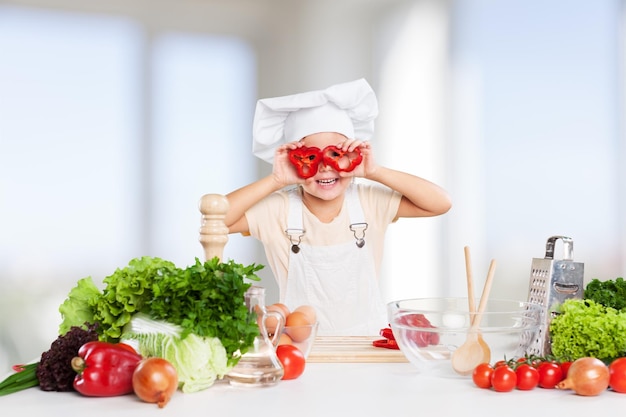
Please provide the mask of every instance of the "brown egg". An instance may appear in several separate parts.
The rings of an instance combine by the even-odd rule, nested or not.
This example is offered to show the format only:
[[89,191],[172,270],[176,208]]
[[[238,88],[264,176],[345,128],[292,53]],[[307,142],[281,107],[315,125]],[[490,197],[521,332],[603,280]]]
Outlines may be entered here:
[[314,324],[317,320],[317,316],[316,311],[314,307],[309,305],[301,305],[294,310],[294,312],[300,312],[304,313],[307,317],[310,323]]
[[[265,320],[265,326],[267,330],[268,335],[271,336],[276,333],[280,325],[278,317],[273,315],[268,315]],[[282,324],[284,325],[286,320],[286,316],[284,314],[284,310],[279,306],[273,304],[266,307],[266,312],[271,312],[278,313],[282,319]]]
[[277,342],[277,345],[289,345],[293,344],[293,342],[291,338],[288,334],[284,333],[282,333],[279,338]]
[[305,313],[301,311],[294,311],[287,317],[285,325],[285,331],[291,338],[295,342],[301,342],[307,339],[311,333],[312,330],[311,325],[312,324]]
[[283,316],[286,318],[291,312],[287,305],[286,305],[282,303],[276,303],[272,304],[273,308],[277,308],[281,310],[283,312]]

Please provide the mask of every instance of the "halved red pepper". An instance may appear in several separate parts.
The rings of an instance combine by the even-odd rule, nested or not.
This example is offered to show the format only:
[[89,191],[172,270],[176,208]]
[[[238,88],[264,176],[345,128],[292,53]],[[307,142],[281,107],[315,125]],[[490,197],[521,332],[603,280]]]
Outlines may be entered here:
[[86,343],[79,349],[78,356],[73,359],[71,364],[73,369],[77,372],[73,385],[74,389],[85,396],[108,397],[129,394],[133,392],[132,380],[133,372],[143,357],[124,345],[97,341]]
[[331,145],[323,149],[323,163],[330,166],[337,171],[342,172],[350,172],[356,168],[361,163],[363,158],[360,149],[356,148],[352,151],[343,150],[335,146]]
[[321,150],[316,147],[300,147],[289,151],[288,155],[291,162],[296,168],[298,174],[301,178],[306,179],[312,177],[317,173],[318,167],[322,159]]

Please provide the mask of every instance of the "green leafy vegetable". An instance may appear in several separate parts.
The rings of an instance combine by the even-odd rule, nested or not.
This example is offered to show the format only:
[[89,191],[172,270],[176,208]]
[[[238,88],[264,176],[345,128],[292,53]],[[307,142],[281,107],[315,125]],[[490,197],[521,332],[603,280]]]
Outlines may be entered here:
[[112,341],[119,340],[123,326],[129,322],[133,314],[145,310],[153,295],[153,287],[159,280],[172,275],[177,276],[179,271],[173,263],[159,258],[144,257],[131,260],[126,268],[117,269],[114,273],[103,280],[106,286],[97,304],[96,312],[94,316],[95,321],[99,323],[107,340]]
[[185,339],[192,334],[204,338],[218,338],[226,350],[229,363],[236,362],[240,354],[245,353],[252,344],[258,332],[256,320],[245,305],[245,293],[250,286],[245,280],[260,281],[255,273],[264,266],[254,264],[246,266],[231,261],[221,263],[217,257],[203,263],[196,258],[195,264],[185,268],[178,268],[172,263],[159,258],[143,257],[131,260],[127,267],[118,269],[104,280],[105,288],[100,292],[89,277],[79,281],[60,308],[63,319],[59,329],[61,333],[74,326],[84,326],[85,322],[98,324],[100,339],[115,342],[120,340],[124,328],[136,314],[143,313],[152,318],[180,326],[180,338]]
[[213,337],[202,337],[192,333],[184,338],[180,338],[181,328],[166,322],[156,321],[143,314],[139,313],[132,318],[130,323],[126,326],[122,335],[122,341],[136,342],[138,352],[145,357],[155,356],[164,358],[174,365],[178,373],[179,389],[185,393],[196,392],[208,388],[218,379],[222,378],[230,369],[226,351],[219,338]]
[[150,317],[167,321],[181,326],[183,330],[181,335],[184,339],[189,333],[209,337],[219,337],[229,354],[251,345],[258,334],[258,328],[255,317],[251,317],[245,303],[245,293],[251,285],[244,282],[240,277],[251,277],[259,267],[253,265],[245,267],[232,262],[220,264],[216,258],[203,264],[196,260],[196,264],[174,274],[166,275],[153,285],[153,297],[146,311]]
[[560,360],[573,360],[583,357],[594,357],[609,363],[612,359],[626,355],[626,312],[621,312],[611,307],[606,307],[592,300],[578,299],[568,299],[562,303],[557,314],[552,320],[550,326],[551,346],[552,354]]
[[96,310],[96,305],[102,294],[89,276],[78,281],[76,286],[70,292],[67,298],[59,308],[59,311],[64,319],[59,328],[59,334],[64,335],[71,330],[72,326],[81,327],[85,327],[83,323],[93,323]]
[[594,279],[587,284],[584,293],[584,298],[587,299],[592,300],[607,307],[611,307],[620,310],[626,309],[626,282],[623,278],[619,277],[614,280],[599,281],[599,279]]

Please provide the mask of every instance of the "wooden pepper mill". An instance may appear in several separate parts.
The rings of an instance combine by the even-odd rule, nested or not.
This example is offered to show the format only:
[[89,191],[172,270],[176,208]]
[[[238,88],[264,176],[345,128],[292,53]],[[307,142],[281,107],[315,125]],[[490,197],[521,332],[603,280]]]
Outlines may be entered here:
[[200,199],[199,208],[202,215],[199,240],[204,249],[205,257],[207,261],[217,257],[221,260],[223,256],[223,251],[225,246],[228,241],[228,229],[224,222],[229,206],[227,198],[223,195],[217,194],[206,194]]

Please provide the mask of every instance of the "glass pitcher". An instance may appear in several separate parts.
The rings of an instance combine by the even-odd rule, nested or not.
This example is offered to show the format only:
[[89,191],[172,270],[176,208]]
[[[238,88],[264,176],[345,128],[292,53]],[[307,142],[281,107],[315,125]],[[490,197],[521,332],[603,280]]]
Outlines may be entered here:
[[[280,381],[284,374],[283,367],[276,355],[274,346],[281,334],[284,326],[284,318],[281,313],[265,310],[265,288],[257,286],[251,286],[245,294],[246,304],[250,312],[256,312],[259,328],[259,334],[255,339],[253,344],[246,353],[242,355],[238,363],[225,376],[231,385],[252,387],[271,386]],[[268,332],[266,325],[267,319],[271,317],[276,320],[276,327]]]

